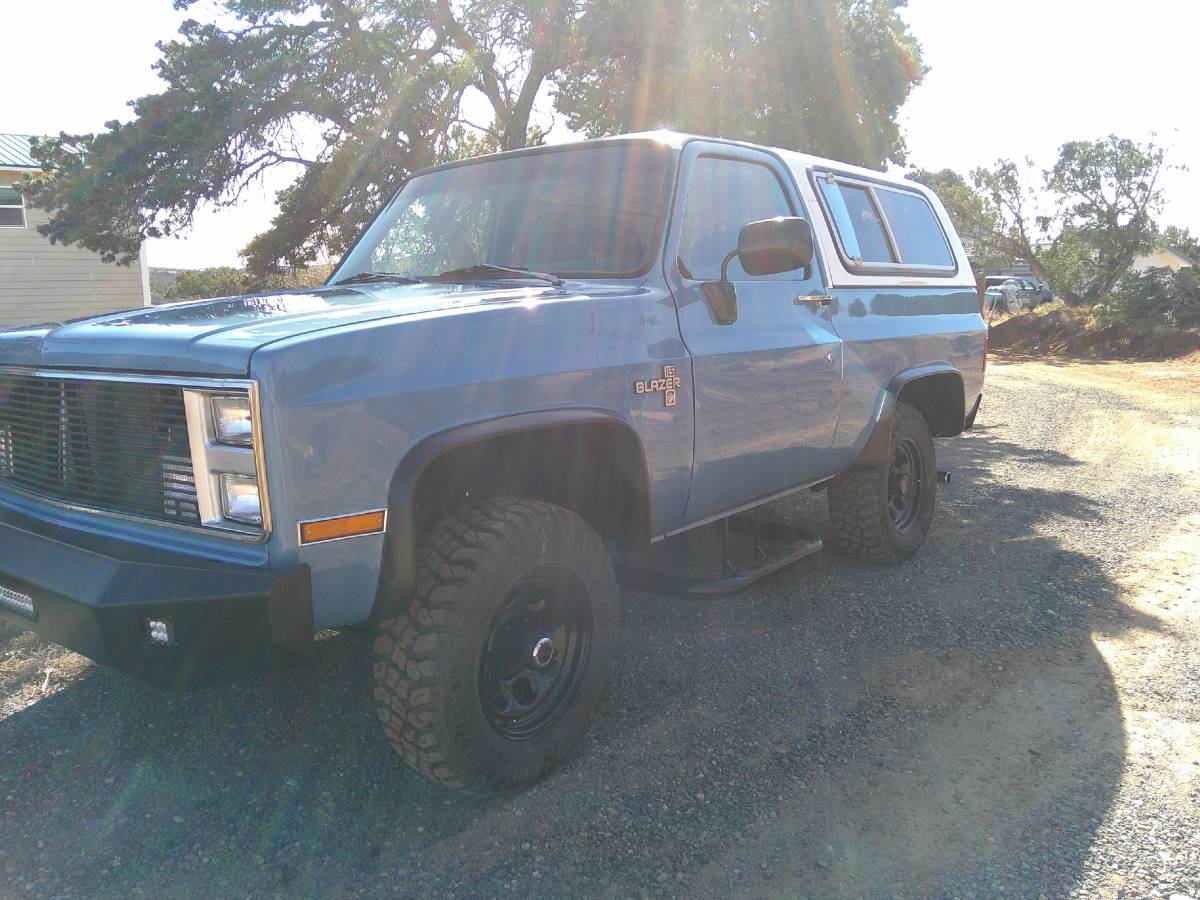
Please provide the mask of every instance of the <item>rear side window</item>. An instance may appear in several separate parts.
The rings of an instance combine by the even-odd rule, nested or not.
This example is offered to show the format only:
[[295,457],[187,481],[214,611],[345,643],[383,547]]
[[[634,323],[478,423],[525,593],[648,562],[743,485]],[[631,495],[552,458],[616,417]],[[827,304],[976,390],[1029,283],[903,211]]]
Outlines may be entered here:
[[878,188],[876,193],[885,216],[891,228],[902,264],[938,267],[953,267],[953,258],[941,228],[928,202],[921,196],[911,193]]
[[826,210],[839,239],[844,255],[854,267],[908,267],[924,269],[954,269],[955,261],[942,228],[930,204],[919,194],[855,180],[844,180],[830,174],[820,174],[817,182],[825,203]]
[[880,215],[867,189],[849,184],[822,182],[823,191],[847,256],[862,263],[896,263],[889,246]]

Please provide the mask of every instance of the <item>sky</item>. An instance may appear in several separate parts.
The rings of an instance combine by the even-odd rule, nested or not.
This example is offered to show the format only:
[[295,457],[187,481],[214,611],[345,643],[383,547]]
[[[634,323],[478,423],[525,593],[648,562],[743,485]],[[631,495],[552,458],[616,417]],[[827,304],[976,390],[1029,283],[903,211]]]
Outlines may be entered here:
[[[1191,90],[1196,34],[1200,32],[1200,4],[1192,0],[1142,0],[1134,4],[1112,0],[911,0],[903,14],[922,46],[929,72],[899,114],[912,164],[928,169],[953,168],[963,173],[1001,158],[1032,158],[1042,169],[1051,165],[1062,142],[1116,134],[1167,146],[1171,164],[1196,166],[1194,172],[1172,172],[1164,179],[1169,201],[1161,221],[1200,230],[1200,118],[1194,114]],[[126,101],[160,89],[151,67],[158,55],[154,42],[173,36],[184,17],[209,18],[213,0],[202,0],[187,14],[174,11],[170,0],[123,0],[117,4],[83,0],[46,0],[41,4],[22,3],[4,13],[6,32],[22,36],[6,42],[0,58],[0,132],[45,133],[98,131],[106,120],[131,118]],[[239,264],[237,251],[267,226],[274,211],[273,195],[294,176],[280,175],[254,189],[234,208],[200,210],[190,234],[148,242],[147,253],[151,266],[186,267]],[[47,56],[45,29],[55,22],[54,60]]]

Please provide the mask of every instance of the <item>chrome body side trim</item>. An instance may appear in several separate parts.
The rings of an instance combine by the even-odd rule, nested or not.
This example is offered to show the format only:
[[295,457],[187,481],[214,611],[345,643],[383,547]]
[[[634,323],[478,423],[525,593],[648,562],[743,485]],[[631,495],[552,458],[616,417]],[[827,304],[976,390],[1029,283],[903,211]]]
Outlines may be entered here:
[[226,389],[244,390],[255,384],[252,380],[196,376],[168,376],[137,373],[103,372],[88,370],[43,368],[0,365],[0,372],[6,372],[28,376],[47,378],[145,383],[204,388],[213,390]]

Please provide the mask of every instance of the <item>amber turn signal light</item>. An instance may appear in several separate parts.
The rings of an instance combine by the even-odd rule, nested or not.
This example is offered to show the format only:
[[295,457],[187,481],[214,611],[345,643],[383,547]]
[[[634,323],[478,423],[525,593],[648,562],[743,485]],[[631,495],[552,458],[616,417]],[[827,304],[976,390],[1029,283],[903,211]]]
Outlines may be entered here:
[[300,523],[299,530],[301,545],[371,534],[382,533],[386,525],[386,509]]

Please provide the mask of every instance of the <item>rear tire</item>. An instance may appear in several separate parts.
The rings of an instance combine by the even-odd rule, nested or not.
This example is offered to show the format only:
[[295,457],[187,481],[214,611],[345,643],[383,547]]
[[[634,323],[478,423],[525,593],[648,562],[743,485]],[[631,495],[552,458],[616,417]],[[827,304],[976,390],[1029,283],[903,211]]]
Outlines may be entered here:
[[556,767],[584,734],[597,713],[607,686],[610,659],[619,621],[619,589],[603,541],[583,519],[560,507],[528,499],[498,498],[479,503],[445,518],[418,547],[415,596],[406,612],[381,623],[375,645],[374,692],[384,732],[405,762],[422,774],[460,792],[481,796],[508,793],[535,783]]
[[888,461],[879,466],[844,473],[835,478],[828,490],[829,513],[837,543],[848,555],[870,562],[889,563],[902,561],[914,555],[926,538],[935,512],[937,471],[934,446],[927,422],[916,408],[906,403],[899,403],[894,414]]

